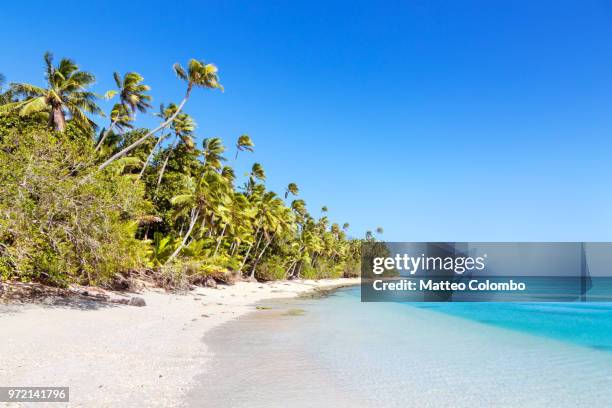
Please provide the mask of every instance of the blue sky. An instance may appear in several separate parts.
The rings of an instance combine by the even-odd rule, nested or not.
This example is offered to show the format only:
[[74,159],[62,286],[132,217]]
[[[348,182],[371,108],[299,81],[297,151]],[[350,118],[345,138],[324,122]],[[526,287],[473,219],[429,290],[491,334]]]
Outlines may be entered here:
[[[197,91],[185,109],[197,120],[199,138],[219,136],[230,146],[241,133],[249,133],[256,143],[256,154],[243,154],[236,165],[241,175],[256,160],[267,170],[269,187],[281,193],[288,182],[297,182],[313,214],[326,204],[334,221],[351,223],[354,236],[382,225],[387,240],[408,241],[523,241],[612,240],[612,4],[602,1],[515,1],[511,2],[453,1],[374,2],[370,1],[248,1],[148,2],[112,0],[99,4],[66,1],[53,9],[38,1],[4,3],[2,7],[0,70],[10,81],[42,83],[42,54],[49,49],[58,57],[69,56],[98,77],[97,92],[112,88],[112,72],[139,71],[152,87],[155,104],[179,100],[184,86],[173,76],[171,65],[194,57],[218,64],[225,93]],[[151,123],[151,119],[140,117],[141,124]]]

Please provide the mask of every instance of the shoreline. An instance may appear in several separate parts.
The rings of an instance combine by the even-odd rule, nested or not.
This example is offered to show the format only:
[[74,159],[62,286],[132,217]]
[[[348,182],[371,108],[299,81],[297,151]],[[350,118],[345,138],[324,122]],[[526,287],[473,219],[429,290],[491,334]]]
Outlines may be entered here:
[[[350,289],[320,300],[307,299],[263,302],[270,310],[249,314],[211,332],[206,339],[214,358],[207,373],[198,377],[198,384],[189,395],[188,407],[201,407],[267,408],[287,406],[286,401],[294,408],[328,407],[367,408],[392,406],[447,407],[479,407],[610,406],[612,394],[607,386],[612,358],[610,352],[512,328],[497,326],[477,313],[487,309],[487,305],[448,303],[449,308],[466,307],[471,311],[469,318],[444,311],[436,303],[422,307],[391,302],[361,304],[359,294]],[[518,312],[517,318],[528,318],[539,313],[531,308],[510,305],[510,309]],[[567,322],[576,319],[561,308],[562,320]],[[493,313],[504,315],[509,307],[502,307]],[[289,310],[302,310],[301,314],[289,315]],[[592,311],[586,309],[586,319],[593,318]],[[546,319],[555,315],[548,313],[540,317]]]
[[70,406],[160,406],[179,405],[194,383],[194,377],[204,372],[211,356],[207,344],[201,339],[212,329],[255,310],[258,302],[268,299],[291,298],[321,289],[328,290],[359,284],[359,278],[345,279],[274,281],[264,283],[244,282],[216,288],[198,288],[181,294],[166,293],[162,290],[148,289],[136,295],[146,301],[147,306],[139,307],[86,300],[70,303],[55,304],[33,303],[0,305],[0,326],[5,334],[0,352],[0,384],[7,386],[70,386]]

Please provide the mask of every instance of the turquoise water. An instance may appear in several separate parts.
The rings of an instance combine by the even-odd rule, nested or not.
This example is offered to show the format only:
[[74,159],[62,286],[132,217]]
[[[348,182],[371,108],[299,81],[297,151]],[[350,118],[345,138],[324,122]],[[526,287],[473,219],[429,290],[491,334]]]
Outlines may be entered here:
[[[604,304],[496,304],[468,303],[436,304],[360,303],[359,287],[339,291],[324,299],[303,299],[269,303],[270,310],[260,310],[219,328],[204,338],[212,354],[209,370],[201,377],[189,397],[190,406],[267,408],[272,407],[437,407],[612,407],[611,307]],[[287,314],[287,309],[303,309],[303,314],[295,315]]]
[[481,303],[477,304],[463,303],[418,303],[405,306],[435,311],[472,320],[486,324],[510,329],[541,336],[545,336],[555,339],[601,350],[612,351],[612,303]]

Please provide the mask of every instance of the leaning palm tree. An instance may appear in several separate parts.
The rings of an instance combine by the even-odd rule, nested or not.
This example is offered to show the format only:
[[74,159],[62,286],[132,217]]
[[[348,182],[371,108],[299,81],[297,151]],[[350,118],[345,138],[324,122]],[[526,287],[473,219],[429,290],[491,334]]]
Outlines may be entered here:
[[[157,140],[154,146],[151,150],[139,174],[138,179],[142,178],[143,175],[148,165],[151,161],[157,149],[163,140],[164,140],[170,135],[166,134],[162,134]],[[162,105],[161,103],[159,113],[153,115],[160,117],[164,122],[168,118],[173,115],[176,109],[176,105],[172,103],[166,108],[163,103]],[[171,149],[164,162],[161,174],[158,180],[158,188],[170,155]]]
[[176,215],[186,217],[189,221],[188,229],[182,238],[179,244],[171,255],[167,258],[166,263],[170,263],[181,251],[185,246],[199,218],[201,212],[203,212],[208,205],[207,194],[207,186],[200,177],[197,181],[190,177],[185,178],[185,192],[172,198],[171,202],[176,209]]
[[[121,121],[132,121],[137,110],[143,113],[152,106],[148,102],[153,98],[147,94],[151,88],[141,82],[145,79],[141,75],[135,72],[130,72],[126,73],[123,80],[118,72],[114,72],[114,79],[118,89],[107,92],[107,97],[111,99],[114,95],[119,94],[120,102],[114,106],[111,112],[111,122],[109,128],[103,132],[95,148],[95,151],[99,150],[106,138],[112,130],[122,130]],[[121,113],[121,115],[113,115],[113,113]]]
[[189,98],[193,87],[200,87],[210,89],[217,89],[224,90],[219,81],[217,74],[218,70],[216,66],[212,64],[207,64],[198,60],[193,59],[189,61],[187,71],[178,63],[174,64],[173,68],[177,76],[181,79],[187,81],[187,88],[186,93],[183,99],[172,116],[171,116],[157,127],[150,131],[130,145],[115,154],[99,166],[99,170],[102,170],[114,161],[126,154],[141,144],[147,139],[162,129],[171,124],[181,111]]
[[264,195],[261,205],[260,210],[262,230],[262,236],[266,237],[266,242],[262,250],[255,258],[250,275],[250,279],[254,279],[257,265],[276,236],[281,234],[286,231],[295,231],[293,214],[289,208],[285,207],[281,199],[277,198],[273,192],[269,192]]
[[207,217],[212,224],[214,213],[207,216],[214,209],[218,210],[219,204],[223,202],[223,197],[230,191],[226,188],[229,186],[219,173],[212,171],[201,173],[197,180],[191,177],[185,178],[185,189],[184,193],[176,196],[171,199],[171,203],[175,206],[177,216],[189,218],[189,225],[180,243],[165,263],[170,263],[182,251],[191,235],[197,222],[202,219],[201,231],[204,228]]
[[53,66],[53,55],[47,51],[44,56],[46,70],[45,76],[48,87],[44,88],[25,83],[12,83],[10,89],[15,95],[23,98],[22,100],[5,104],[0,107],[0,115],[16,111],[22,116],[41,113],[47,116],[49,125],[55,130],[61,132],[65,130],[67,117],[71,118],[74,123],[85,129],[95,129],[96,125],[86,114],[94,114],[103,116],[103,113],[96,103],[97,96],[86,89],[95,82],[95,77],[90,73],[80,70],[74,61],[67,59],[62,59],[57,66]]
[[127,72],[123,78],[116,71],[114,74],[114,79],[117,86],[121,103],[134,114],[138,111],[144,113],[151,107],[150,103],[152,97],[146,93],[151,90],[150,86],[143,84],[144,78],[139,74],[135,72]]
[[[181,113],[176,116],[174,114],[178,108],[175,104],[170,104],[165,110],[162,104],[159,115],[163,118],[175,116],[171,126],[171,127],[174,132],[176,140],[168,150],[159,174],[156,191],[157,192],[159,188],[169,160],[172,154],[180,143],[182,143],[189,149],[193,149],[194,145],[193,138],[193,132],[195,129],[196,125],[191,116],[185,113]],[[158,141],[149,155],[146,162],[141,171],[139,178],[141,177],[153,153],[163,138],[163,135]]]
[[236,144],[236,152],[235,159],[237,159],[239,152],[244,151],[248,151],[252,152],[254,151],[253,146],[254,148],[254,144],[252,140],[248,135],[244,134],[239,137]]
[[103,128],[101,132],[97,143],[96,144],[94,151],[98,151],[104,144],[107,139],[107,136],[111,133],[112,129],[122,133],[127,129],[133,129],[132,123],[133,119],[130,113],[124,105],[118,103],[113,106],[110,113],[110,117],[111,123],[108,129]]
[[298,188],[297,184],[293,183],[289,183],[286,189],[285,194],[285,199],[287,199],[288,195],[291,194],[295,196],[297,196],[299,192],[299,188]]

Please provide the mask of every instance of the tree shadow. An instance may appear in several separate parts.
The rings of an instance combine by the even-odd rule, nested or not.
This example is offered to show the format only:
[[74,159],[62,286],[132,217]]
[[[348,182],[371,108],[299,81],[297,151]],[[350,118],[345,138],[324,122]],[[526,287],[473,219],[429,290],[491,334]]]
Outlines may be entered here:
[[0,304],[0,314],[9,313],[13,313],[21,311],[28,306],[35,306],[43,308],[60,308],[80,310],[95,310],[107,308],[112,308],[127,305],[108,301],[101,299],[95,299],[78,295],[70,295],[66,296],[49,296],[21,299],[12,299]]
[[[36,283],[30,283],[12,282],[9,285],[5,283],[3,289],[0,293],[0,314],[22,311],[26,306],[34,306],[44,308],[63,308],[81,310],[94,310],[122,306],[123,304],[116,302],[111,302],[109,298],[101,295],[98,291],[84,291],[80,293],[70,291],[65,289],[47,286]],[[124,297],[128,300],[130,298],[124,294],[116,294],[117,298]]]

